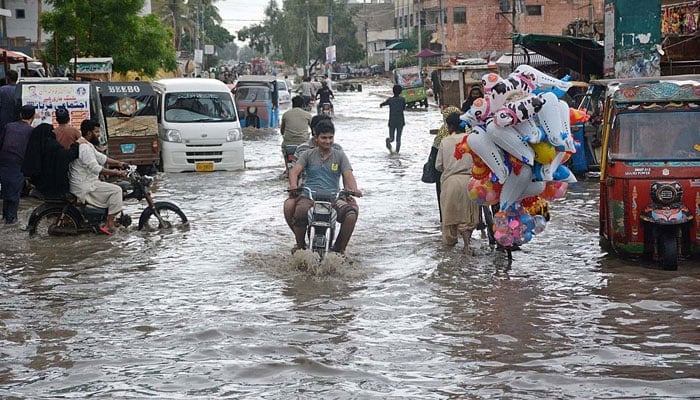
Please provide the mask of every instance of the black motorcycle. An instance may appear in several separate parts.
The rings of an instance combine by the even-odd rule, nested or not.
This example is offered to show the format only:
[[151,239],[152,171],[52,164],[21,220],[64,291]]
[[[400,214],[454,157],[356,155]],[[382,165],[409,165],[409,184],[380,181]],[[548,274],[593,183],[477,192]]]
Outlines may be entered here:
[[[33,210],[26,228],[30,235],[51,236],[64,236],[90,232],[95,233],[99,232],[99,226],[106,221],[108,210],[104,208],[98,208],[81,202],[71,194],[67,194],[63,197],[57,198],[42,198],[43,203]],[[153,230],[166,229],[188,225],[188,219],[178,206],[170,202],[154,202],[149,187],[154,178],[150,176],[139,174],[135,166],[130,166],[127,175],[127,181],[121,181],[117,183],[123,189],[123,200],[131,199],[146,200],[147,206],[142,212],[139,218],[138,229]],[[130,216],[123,212],[114,220],[121,226],[128,227],[132,221]]]

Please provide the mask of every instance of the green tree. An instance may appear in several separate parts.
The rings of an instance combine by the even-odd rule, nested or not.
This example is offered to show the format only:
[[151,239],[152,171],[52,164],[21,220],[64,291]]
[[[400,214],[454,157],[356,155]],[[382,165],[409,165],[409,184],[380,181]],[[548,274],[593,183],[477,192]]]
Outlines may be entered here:
[[[283,0],[281,10],[277,4],[276,0],[271,0],[265,11],[265,18],[262,23],[243,28],[237,32],[239,41],[248,41],[251,47],[257,51],[266,54],[277,52],[281,53],[281,58],[289,65],[295,64],[302,65],[306,64],[306,56],[307,18],[307,11],[312,30],[309,34],[309,51],[311,59],[325,59],[325,49],[329,44],[329,34],[322,34],[315,32],[317,16],[329,16],[329,0]],[[364,51],[355,36],[357,29],[352,19],[352,12],[347,6],[347,0],[333,0],[333,37],[332,44],[336,45],[338,62],[356,62],[364,59]]]
[[53,37],[44,50],[47,60],[52,60],[55,65],[68,65],[72,57],[112,57],[114,61],[113,69],[118,72],[134,71],[146,76],[153,76],[160,67],[170,71],[176,68],[175,54],[172,42],[172,32],[165,27],[153,16],[139,17],[138,13],[143,8],[143,0],[46,0],[53,7],[53,11],[43,13],[40,18],[41,27],[46,31],[52,33]]

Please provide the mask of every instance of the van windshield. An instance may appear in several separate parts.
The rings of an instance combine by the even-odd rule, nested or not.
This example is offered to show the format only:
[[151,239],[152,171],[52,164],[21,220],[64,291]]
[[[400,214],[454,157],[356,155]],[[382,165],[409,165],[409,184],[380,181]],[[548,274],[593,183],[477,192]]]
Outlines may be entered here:
[[611,159],[628,160],[687,160],[700,161],[700,111],[671,111],[665,110],[654,112],[624,112],[617,115],[613,122],[610,139],[610,155]]
[[237,118],[234,108],[233,102],[230,94],[225,92],[183,92],[181,93],[170,93],[166,94],[164,104],[164,116],[166,121],[183,123],[194,122],[216,122],[235,121]]

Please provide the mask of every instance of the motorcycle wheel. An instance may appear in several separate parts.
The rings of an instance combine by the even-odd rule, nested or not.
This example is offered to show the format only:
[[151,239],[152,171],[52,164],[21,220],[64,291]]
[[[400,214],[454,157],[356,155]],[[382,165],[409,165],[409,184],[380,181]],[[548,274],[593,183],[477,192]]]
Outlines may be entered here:
[[319,261],[322,261],[327,253],[328,244],[328,240],[327,235],[328,229],[317,229],[312,227],[310,238],[311,238],[311,247],[313,252],[319,254]]
[[29,234],[37,237],[44,238],[51,236],[63,236],[76,235],[78,232],[79,222],[72,216],[68,214],[62,215],[62,211],[59,209],[52,209],[44,212],[38,216],[35,223],[28,227]]
[[140,216],[138,230],[156,231],[162,229],[179,228],[187,225],[188,219],[178,206],[168,202],[157,202],[155,206],[162,219],[166,226],[160,226],[160,223],[158,219],[150,208],[145,209]]
[[674,271],[678,269],[678,258],[679,258],[677,237],[673,231],[667,231],[660,234],[659,241],[659,248],[661,257],[660,257],[663,269],[670,271]]

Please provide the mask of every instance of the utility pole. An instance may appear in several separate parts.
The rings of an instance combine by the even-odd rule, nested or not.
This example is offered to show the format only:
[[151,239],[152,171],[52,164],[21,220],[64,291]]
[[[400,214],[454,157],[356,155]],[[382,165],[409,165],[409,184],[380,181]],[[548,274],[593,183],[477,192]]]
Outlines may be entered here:
[[329,0],[330,7],[329,18],[328,25],[329,23],[329,46],[333,46],[333,0]]
[[306,64],[304,68],[305,72],[305,76],[310,76],[310,71],[306,69],[309,68],[310,62],[310,34],[311,26],[309,14],[308,0],[305,1],[306,9],[306,27],[307,25],[306,34]]
[[512,0],[512,8],[511,12],[512,20],[512,39],[511,44],[512,42],[511,53],[511,71],[515,69],[515,36],[517,32],[516,23],[516,0]]
[[446,42],[445,21],[445,11],[443,5],[443,0],[440,0],[439,7],[440,5],[440,12],[441,34],[441,39],[442,45],[441,49],[443,54],[446,54],[446,47],[445,40]]
[[[422,49],[422,39],[421,26],[422,22],[421,13],[422,15],[421,6],[421,0],[418,0],[418,19],[417,17],[418,26],[417,33],[418,37],[417,42],[418,40],[418,51],[420,52]],[[422,71],[422,58],[420,57],[418,58],[419,62],[419,70]]]
[[366,66],[369,66],[369,56],[368,37],[368,23],[366,19],[364,23],[365,35],[365,44],[366,62]]

